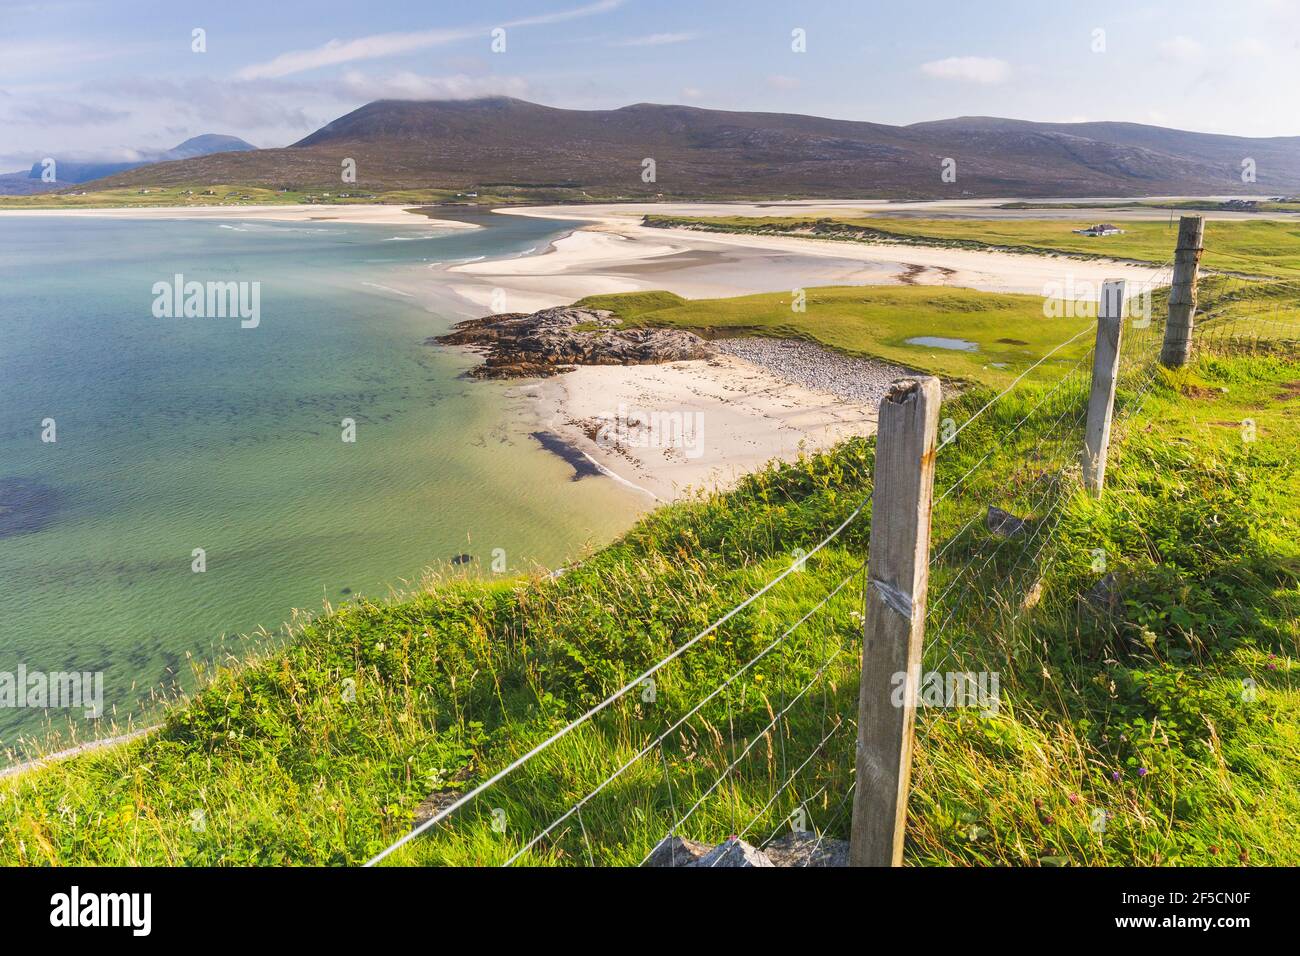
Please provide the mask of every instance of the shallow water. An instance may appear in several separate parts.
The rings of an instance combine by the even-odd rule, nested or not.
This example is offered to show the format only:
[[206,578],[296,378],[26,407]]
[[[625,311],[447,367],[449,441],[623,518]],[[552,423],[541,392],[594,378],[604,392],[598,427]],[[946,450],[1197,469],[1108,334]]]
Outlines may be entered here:
[[906,339],[906,344],[960,351],[979,351],[978,343],[962,339],[934,336],[920,336]]
[[[570,224],[496,215],[480,230],[300,223],[0,218],[0,672],[103,671],[105,706],[121,721],[153,688],[190,675],[189,655],[205,660],[241,646],[223,636],[278,626],[295,607],[312,610],[362,594],[381,598],[432,565],[469,555],[453,572],[490,574],[494,555],[511,570],[556,566],[627,528],[642,504],[610,481],[583,476],[532,437],[526,404],[504,384],[464,380],[471,356],[421,344],[460,316],[395,291],[416,263],[519,253],[543,245]],[[155,318],[152,287],[180,272],[186,279],[260,282],[260,322],[242,329],[238,318]],[[0,747],[13,747],[18,735],[62,727],[81,711],[0,707]],[[41,441],[46,418],[55,420],[55,442]],[[343,441],[343,419],[355,421],[355,442]],[[108,732],[101,719],[81,733]],[[192,570],[201,547],[207,569]]]

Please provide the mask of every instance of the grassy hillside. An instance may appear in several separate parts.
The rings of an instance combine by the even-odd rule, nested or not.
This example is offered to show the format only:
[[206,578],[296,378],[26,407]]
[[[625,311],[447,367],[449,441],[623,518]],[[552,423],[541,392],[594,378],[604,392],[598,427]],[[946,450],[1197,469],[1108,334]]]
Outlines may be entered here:
[[[1090,238],[1073,232],[1087,225],[1076,220],[1021,220],[935,219],[871,216],[830,217],[813,221],[796,217],[680,217],[647,216],[647,225],[682,226],[723,231],[787,234],[843,240],[905,242],[971,248],[986,248],[1033,253],[1126,259],[1161,265],[1171,261],[1177,226],[1169,220],[1120,222],[1124,235]],[[1209,221],[1205,229],[1203,268],[1254,276],[1288,278],[1300,277],[1300,221]]]
[[[1099,502],[1079,494],[1071,466],[1086,383],[1086,363],[1056,382],[1018,388],[968,427],[938,457],[935,576],[928,666],[1000,671],[999,712],[924,710],[920,713],[907,862],[1039,864],[1300,863],[1300,743],[1300,479],[1293,463],[1300,448],[1300,355],[1269,348],[1259,355],[1208,354],[1182,375],[1125,375],[1108,492]],[[845,519],[870,490],[873,442],[860,440],[748,478],[735,491],[662,508],[557,579],[448,582],[393,604],[349,603],[305,625],[290,647],[212,674],[207,688],[169,714],[165,729],[152,737],[0,781],[0,863],[356,863],[524,751],[768,581]],[[767,595],[662,671],[654,695],[633,694],[395,859],[405,862],[499,863],[769,644],[773,650],[522,860],[535,863],[635,863],[676,818],[701,801],[680,833],[711,840],[736,831],[759,843],[802,804],[813,828],[846,833],[861,602],[859,564],[870,523],[864,516]],[[1036,532],[1028,539],[994,539],[979,520],[990,503],[1025,517]],[[1102,549],[1119,598],[1109,614],[1090,613],[1079,601],[1097,582],[1096,549]],[[964,422],[991,394],[977,387],[944,406],[942,417]],[[850,584],[788,637],[780,635],[847,578]]]

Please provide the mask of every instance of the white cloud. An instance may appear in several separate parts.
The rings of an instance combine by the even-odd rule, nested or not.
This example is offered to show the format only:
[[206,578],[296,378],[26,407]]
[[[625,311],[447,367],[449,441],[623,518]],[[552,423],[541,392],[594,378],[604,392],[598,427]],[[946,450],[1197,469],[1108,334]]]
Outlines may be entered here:
[[1179,63],[1188,64],[1200,63],[1205,57],[1205,47],[1198,41],[1185,35],[1178,35],[1161,42],[1159,46],[1160,53],[1166,58]]
[[[245,80],[281,77],[317,68],[366,59],[373,59],[405,54],[476,37],[487,39],[493,26],[485,27],[447,29],[371,35],[347,41],[333,40],[313,49],[286,52],[268,61],[243,67],[236,75],[238,79]],[[584,6],[493,25],[511,28],[550,24],[611,11],[621,5],[624,0],[601,0]]]
[[45,126],[72,126],[79,127],[114,123],[130,116],[129,112],[88,103],[51,98],[43,98],[37,101],[27,102],[14,108],[9,120]]
[[345,95],[367,100],[382,99],[416,100],[439,99],[465,99],[495,95],[526,97],[530,91],[530,84],[520,77],[454,75],[432,76],[406,71],[379,76],[370,76],[356,70],[349,70],[342,76],[340,88]]
[[983,84],[999,84],[1008,79],[1012,70],[1009,62],[996,58],[967,56],[965,57],[951,57],[922,64],[921,71],[927,75],[935,78]]
[[684,87],[681,91],[681,97],[685,100],[697,100],[703,98],[704,93],[701,89],[694,87]]
[[792,90],[799,87],[800,83],[798,78],[782,74],[773,74],[766,77],[766,82],[770,88],[778,90]]
[[636,47],[659,46],[692,41],[699,37],[699,33],[687,32],[677,33],[658,33],[612,41],[610,46],[627,47]]

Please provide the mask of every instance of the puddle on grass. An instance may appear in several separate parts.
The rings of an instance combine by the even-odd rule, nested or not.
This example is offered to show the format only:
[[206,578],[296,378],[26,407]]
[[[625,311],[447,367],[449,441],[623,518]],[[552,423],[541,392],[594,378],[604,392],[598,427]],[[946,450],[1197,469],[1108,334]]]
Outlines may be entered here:
[[977,343],[961,339],[935,336],[920,336],[907,339],[906,344],[934,347],[950,350],[961,351],[978,351],[979,347]]

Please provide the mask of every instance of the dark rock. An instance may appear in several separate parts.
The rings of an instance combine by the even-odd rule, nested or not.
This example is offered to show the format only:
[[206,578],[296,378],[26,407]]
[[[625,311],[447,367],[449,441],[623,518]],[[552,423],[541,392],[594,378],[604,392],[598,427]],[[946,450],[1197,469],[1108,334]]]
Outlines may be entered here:
[[715,847],[676,836],[667,837],[658,844],[643,865],[652,867],[737,868],[764,867],[848,867],[849,849],[848,841],[822,837],[805,832],[787,834],[761,850],[736,837],[732,837]]
[[847,867],[849,845],[847,841],[817,836],[810,832],[792,832],[767,845],[763,851],[775,867]]
[[454,565],[460,565],[469,563],[473,560],[471,555],[464,553],[455,555],[451,559],[451,563]]
[[723,842],[695,861],[685,864],[689,867],[704,868],[741,868],[772,867],[773,863],[764,853],[741,839],[733,837]]
[[506,313],[458,323],[449,334],[428,339],[427,343],[482,347],[485,354],[484,364],[470,373],[479,378],[502,378],[548,376],[571,370],[576,365],[618,365],[651,364],[712,357],[716,352],[706,341],[689,331],[669,329],[624,329],[611,311],[558,306],[533,313]]
[[986,518],[986,528],[994,535],[1005,538],[1012,538],[1021,536],[1027,533],[1029,526],[1025,521],[1008,512],[994,506],[989,506]]
[[667,836],[654,849],[643,865],[647,867],[679,867],[691,865],[709,852],[711,848],[706,844],[685,839],[678,836]]

